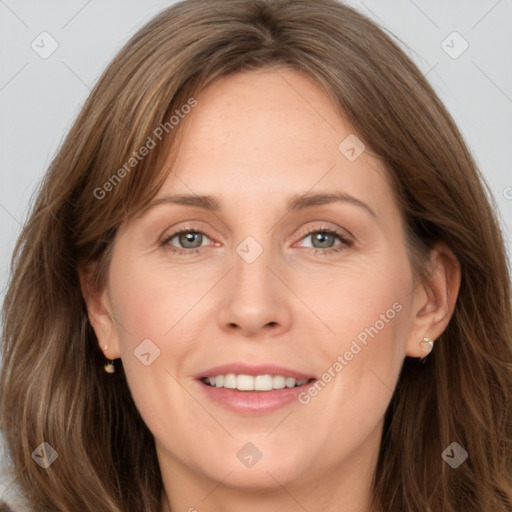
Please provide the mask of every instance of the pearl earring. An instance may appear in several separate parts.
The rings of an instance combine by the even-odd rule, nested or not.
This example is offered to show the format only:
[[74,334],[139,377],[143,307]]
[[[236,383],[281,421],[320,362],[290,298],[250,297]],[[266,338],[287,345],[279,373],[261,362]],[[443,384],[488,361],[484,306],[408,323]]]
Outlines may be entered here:
[[[115,367],[112,359],[110,362],[105,364],[104,367],[105,372],[111,374],[115,372]],[[107,352],[108,346],[109,345],[105,346],[105,352]]]
[[429,355],[433,348],[434,343],[435,342],[427,337],[424,337],[420,343],[421,348],[424,355],[419,359],[423,361],[424,363],[425,358]]

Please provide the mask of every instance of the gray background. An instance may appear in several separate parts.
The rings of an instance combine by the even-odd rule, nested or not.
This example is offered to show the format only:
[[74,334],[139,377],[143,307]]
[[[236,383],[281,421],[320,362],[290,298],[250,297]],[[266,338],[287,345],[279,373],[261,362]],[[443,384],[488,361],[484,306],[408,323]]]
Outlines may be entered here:
[[[9,273],[9,261],[16,238],[24,221],[32,194],[92,87],[109,61],[134,32],[171,1],[99,0],[0,0],[0,120],[0,226],[2,243],[0,249],[0,302],[4,296]],[[348,1],[398,37],[408,53],[427,77],[457,122],[495,197],[497,212],[502,222],[510,260],[512,232],[512,175],[510,168],[512,141],[512,0],[434,0]],[[30,45],[39,43],[45,30],[58,44],[57,50],[44,60]],[[465,41],[470,45],[459,57]],[[50,48],[50,40],[46,39],[45,49]],[[455,30],[462,38],[451,35]],[[2,493],[0,474],[0,498]]]

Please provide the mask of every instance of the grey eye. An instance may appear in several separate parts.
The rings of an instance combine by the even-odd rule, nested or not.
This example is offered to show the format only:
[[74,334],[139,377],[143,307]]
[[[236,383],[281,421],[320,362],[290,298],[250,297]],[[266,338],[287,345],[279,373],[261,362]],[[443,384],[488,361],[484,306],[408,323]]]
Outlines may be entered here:
[[[318,248],[329,248],[333,246],[335,242],[335,237],[333,234],[325,232],[318,232],[310,235],[313,241],[313,247]],[[314,245],[315,242],[318,242],[318,245]]]
[[177,234],[179,243],[182,248],[196,248],[201,247],[203,240],[203,234],[198,232],[187,231]]

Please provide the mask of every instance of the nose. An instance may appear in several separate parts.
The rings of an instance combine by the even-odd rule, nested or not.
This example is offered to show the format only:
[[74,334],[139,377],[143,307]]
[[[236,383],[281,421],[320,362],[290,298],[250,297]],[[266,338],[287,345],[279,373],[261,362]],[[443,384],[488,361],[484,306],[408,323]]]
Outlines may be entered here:
[[226,277],[225,284],[221,292],[223,296],[219,312],[219,322],[221,330],[247,337],[255,337],[281,334],[290,328],[292,316],[290,302],[292,294],[283,282],[286,282],[286,277],[276,264],[272,265],[267,250],[263,252],[252,264],[245,261],[236,254],[234,262],[234,267]]

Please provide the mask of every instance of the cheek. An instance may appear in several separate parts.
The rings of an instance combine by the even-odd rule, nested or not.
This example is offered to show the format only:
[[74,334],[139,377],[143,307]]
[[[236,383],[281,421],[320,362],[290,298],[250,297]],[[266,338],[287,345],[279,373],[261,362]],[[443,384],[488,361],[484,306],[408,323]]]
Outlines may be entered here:
[[[193,348],[182,329],[194,314],[187,315],[190,305],[197,301],[193,296],[194,287],[179,290],[163,272],[145,265],[130,266],[121,261],[111,275],[111,297],[115,312],[117,333],[123,365],[131,395],[145,423],[156,438],[168,439],[169,418],[180,417],[180,421],[172,424],[179,439],[185,439],[190,424],[199,424],[205,412],[199,407],[194,407],[195,403],[178,383],[183,377],[179,363],[187,358]],[[194,446],[193,439],[190,439],[190,446]]]
[[179,404],[182,398],[173,377],[179,379],[177,363],[185,359],[191,347],[181,329],[191,315],[186,313],[194,302],[191,291],[185,296],[187,289],[180,291],[173,283],[160,272],[145,265],[133,265],[121,260],[113,269],[110,282],[111,290],[111,301],[116,319],[116,328],[122,362],[133,398],[149,428],[159,423],[158,418],[162,411],[167,411],[170,404]]
[[408,303],[412,279],[407,258],[396,254],[391,258],[382,257],[360,260],[343,270],[323,287],[307,285],[309,303],[317,312],[332,334],[325,336],[321,346],[331,371],[340,376],[333,379],[333,391],[351,412],[345,411],[349,418],[374,418],[385,410],[393,390],[405,356],[405,346],[408,322]]
[[189,311],[207,289],[207,283],[198,275],[187,277],[186,272],[169,272],[168,268],[147,264],[147,260],[141,257],[139,262],[123,261],[116,267],[111,276],[112,302],[118,323],[117,328],[121,343],[137,344],[147,338],[164,341],[168,338],[173,329]]
[[411,274],[405,270],[408,261],[393,263],[367,259],[333,270],[323,281],[318,273],[308,277],[304,276],[300,282],[296,282],[295,290],[299,290],[298,295],[307,297],[307,303],[329,329],[334,343],[341,342],[342,345],[356,338],[363,343],[370,340],[375,340],[374,345],[387,343],[394,333],[399,333],[398,326],[404,317],[402,313],[411,285]]

